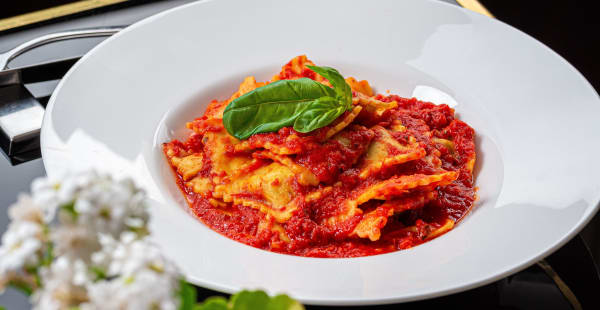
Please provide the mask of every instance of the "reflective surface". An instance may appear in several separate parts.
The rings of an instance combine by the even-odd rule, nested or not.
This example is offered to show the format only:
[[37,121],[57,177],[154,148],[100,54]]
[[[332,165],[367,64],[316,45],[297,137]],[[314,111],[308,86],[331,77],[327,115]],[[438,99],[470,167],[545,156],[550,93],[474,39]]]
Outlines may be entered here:
[[[425,306],[454,306],[464,308],[468,304],[470,308],[501,309],[532,309],[544,304],[544,309],[571,309],[569,302],[554,283],[538,266],[535,265],[527,269],[488,285],[461,293],[424,301],[403,304],[402,309],[421,309]],[[596,288],[600,286],[600,282],[593,262],[581,238],[575,238],[559,250],[546,259],[571,289],[584,309],[594,309],[600,307],[600,302],[596,297]],[[29,191],[29,183],[36,177],[45,175],[41,160],[36,160],[16,166],[12,166],[0,158],[0,205],[5,207],[15,201],[17,193]],[[29,308],[26,297],[19,292],[9,288],[0,297],[0,304],[10,309],[25,309]],[[198,287],[198,301],[219,294],[218,292]],[[386,306],[375,306],[368,309],[396,309],[399,305],[388,305]],[[0,227],[5,228],[7,224],[7,216],[0,216]],[[306,309],[329,309],[321,306],[310,306]]]
[[[13,167],[10,162],[4,156],[0,155],[0,231],[4,232],[8,225],[8,217],[7,212],[8,206],[15,202],[19,193],[29,192],[30,184],[35,177],[40,177],[45,175],[43,164],[41,159],[33,160]],[[29,304],[26,297],[19,291],[12,288],[7,288],[3,294],[0,294],[0,305],[6,307],[6,309],[29,309]]]
[[16,154],[17,150],[21,151],[26,151],[39,148],[39,134],[44,113],[44,109],[40,103],[34,98],[24,86],[20,85],[11,85],[9,86],[0,86],[0,145],[5,154],[11,156]]
[[[46,168],[51,175],[70,169],[95,168],[118,176],[131,175],[140,181],[152,198],[153,230],[157,242],[175,259],[189,278],[201,286],[230,292],[242,287],[267,289],[270,293],[285,291],[306,303],[347,305],[397,302],[434,297],[479,286],[520,270],[556,249],[577,233],[596,211],[600,193],[600,182],[596,179],[600,166],[594,158],[600,147],[588,142],[599,140],[600,128],[595,119],[600,113],[598,95],[570,65],[536,41],[503,24],[438,2],[420,1],[382,1],[375,7],[359,0],[341,14],[335,10],[336,2],[316,3],[289,9],[286,3],[266,1],[235,3],[238,14],[230,19],[232,1],[215,1],[195,4],[147,20],[104,42],[70,71],[50,101],[42,132],[42,149]],[[348,259],[311,259],[269,253],[234,242],[211,231],[189,215],[173,187],[159,144],[183,133],[184,122],[199,114],[209,99],[226,97],[245,75],[257,73],[257,80],[264,80],[277,70],[278,63],[304,52],[317,63],[336,67],[344,74],[366,79],[378,88],[409,96],[419,85],[438,89],[454,99],[459,116],[478,131],[477,182],[481,199],[473,212],[450,233],[414,249],[371,257]],[[274,28],[284,11],[289,20],[302,20],[305,16],[324,21],[318,24],[295,23]],[[323,28],[351,29],[332,38]],[[255,29],[272,29],[270,36],[256,37]],[[370,44],[356,44],[356,38],[365,38]],[[359,21],[370,19],[368,26]]]

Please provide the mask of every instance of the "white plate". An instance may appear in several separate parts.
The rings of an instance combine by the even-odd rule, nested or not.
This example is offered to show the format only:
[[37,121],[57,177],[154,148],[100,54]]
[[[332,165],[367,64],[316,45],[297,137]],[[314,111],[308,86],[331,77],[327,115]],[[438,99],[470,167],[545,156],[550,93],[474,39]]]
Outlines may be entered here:
[[[429,298],[477,287],[522,269],[554,251],[576,234],[595,213],[600,197],[600,100],[591,86],[571,65],[534,39],[502,23],[438,1],[302,1],[219,1],[196,3],[165,12],[135,24],[99,45],[68,72],[49,102],[43,125],[41,140],[44,163],[50,176],[71,169],[94,168],[120,176],[134,176],[152,197],[153,236],[195,284],[229,293],[242,288],[263,288],[272,293],[285,291],[305,303],[340,305],[389,303]],[[184,123],[202,114],[208,100],[228,97],[246,75],[255,74],[260,81],[270,78],[290,58],[305,53],[318,64],[337,67],[342,74],[368,80],[380,90],[454,104],[459,116],[477,130],[478,164],[476,170],[480,198],[473,212],[448,234],[413,249],[376,256],[345,259],[317,259],[276,254],[234,242],[210,230],[190,216],[160,150],[160,143],[187,135]]]

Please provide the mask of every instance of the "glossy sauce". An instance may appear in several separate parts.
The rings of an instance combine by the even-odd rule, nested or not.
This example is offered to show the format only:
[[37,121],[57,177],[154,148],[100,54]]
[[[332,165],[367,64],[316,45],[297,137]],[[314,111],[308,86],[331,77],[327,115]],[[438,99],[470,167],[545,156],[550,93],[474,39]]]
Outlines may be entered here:
[[[387,102],[397,101],[398,107],[376,118],[363,113],[353,122],[362,125],[364,129],[351,130],[347,136],[354,149],[346,148],[338,141],[331,139],[321,142],[326,128],[307,134],[299,133],[290,128],[283,128],[275,133],[257,134],[248,139],[248,143],[262,143],[270,141],[302,152],[295,156],[296,161],[311,170],[321,182],[316,188],[322,188],[328,185],[341,182],[342,186],[334,187],[331,194],[314,202],[306,202],[302,199],[296,212],[291,219],[281,225],[285,230],[289,240],[281,240],[281,235],[273,230],[262,230],[259,225],[264,214],[255,209],[231,204],[225,208],[210,203],[210,197],[203,197],[186,189],[180,176],[177,183],[187,196],[191,209],[199,219],[214,230],[230,238],[255,247],[280,253],[316,257],[351,257],[372,255],[405,249],[421,244],[432,230],[440,227],[448,219],[458,222],[469,212],[475,200],[473,180],[468,160],[475,154],[473,129],[463,122],[454,118],[454,110],[445,105],[438,105],[393,95],[377,95],[377,99]],[[356,217],[332,228],[322,224],[323,220],[339,212],[343,201],[353,189],[371,184],[383,178],[406,174],[432,174],[436,168],[424,158],[389,167],[364,180],[359,180],[355,162],[363,151],[360,146],[366,146],[374,138],[372,132],[366,129],[374,125],[386,127],[398,120],[408,129],[404,132],[394,132],[394,138],[404,143],[413,135],[429,154],[438,153],[442,169],[459,172],[459,178],[447,186],[433,188],[434,199],[424,204],[408,205],[406,211],[389,217],[383,227],[380,240],[374,241],[349,236],[361,217]],[[202,141],[193,136],[184,143],[173,141],[190,153],[202,152]],[[378,209],[384,202],[372,200],[359,207],[365,211],[387,212],[386,206]],[[297,196],[303,197],[308,194],[307,187],[299,185],[296,180],[293,185]],[[450,150],[445,146],[435,142],[435,138],[454,140],[454,149]],[[256,169],[269,163],[269,159],[260,159],[251,169]],[[204,169],[199,173],[209,176],[209,169]],[[306,76],[314,78],[312,71],[307,69]],[[229,150],[227,156],[235,156],[235,151]],[[297,135],[299,139],[287,139],[291,135]],[[408,195],[419,195],[418,191]]]

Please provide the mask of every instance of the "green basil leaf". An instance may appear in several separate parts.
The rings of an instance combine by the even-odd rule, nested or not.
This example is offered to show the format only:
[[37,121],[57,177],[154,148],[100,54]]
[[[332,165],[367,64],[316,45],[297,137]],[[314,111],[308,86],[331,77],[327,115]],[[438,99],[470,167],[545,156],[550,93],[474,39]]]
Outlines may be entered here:
[[352,91],[350,87],[346,82],[344,78],[336,69],[329,67],[324,67],[307,65],[307,67],[325,78],[330,82],[334,89],[337,95],[341,100],[348,110],[352,109]]
[[224,110],[223,123],[227,131],[233,136],[239,139],[245,139],[254,134],[266,132],[272,132],[286,126],[292,126],[296,120],[312,102],[321,97],[335,97],[335,90],[322,84],[307,78],[301,78],[296,80],[283,80],[271,83],[247,93],[232,101]]
[[340,104],[338,99],[330,97],[321,97],[310,104],[298,117],[295,121],[293,127],[298,132],[306,133],[323,127],[331,123],[339,116],[345,112],[346,108]]
[[177,294],[180,300],[179,310],[193,310],[196,304],[196,290],[193,286],[188,283],[183,279],[180,279],[180,286]]

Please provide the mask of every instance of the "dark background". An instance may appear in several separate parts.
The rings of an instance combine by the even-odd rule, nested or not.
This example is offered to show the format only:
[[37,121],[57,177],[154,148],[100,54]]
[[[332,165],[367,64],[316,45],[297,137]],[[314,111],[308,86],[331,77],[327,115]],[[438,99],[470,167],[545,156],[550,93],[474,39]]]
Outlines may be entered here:
[[598,15],[597,1],[572,0],[552,1],[508,0],[479,0],[498,19],[517,28],[530,35],[547,45],[571,63],[590,81],[597,91],[600,90],[600,19]]
[[[596,59],[600,54],[599,34],[600,26],[600,18],[594,17],[598,12],[593,5],[596,1],[563,0],[559,1],[547,0],[543,1],[525,0],[479,0],[498,19],[534,37],[550,47],[576,67],[590,81],[597,91],[600,90],[600,65]],[[453,308],[459,306],[466,309],[535,309],[539,308],[552,309],[567,309],[565,302],[553,286],[547,285],[544,272],[534,265],[526,271],[504,279],[494,284],[446,297],[402,305],[406,309],[425,309],[431,306]],[[561,256],[568,256],[563,260],[568,263],[566,268],[558,270],[561,277],[576,292],[585,309],[599,309],[597,295],[599,286],[586,281],[586,277],[593,268],[588,267],[579,255],[582,251],[570,244],[547,259],[555,268],[561,266],[560,262]],[[0,7],[0,18],[21,14],[75,1],[71,0],[4,0]],[[85,16],[147,2],[168,2],[169,0],[130,0],[125,3],[77,14]],[[581,234],[600,236],[600,213],[593,221]],[[25,169],[28,164],[41,171],[41,165],[39,161],[27,163],[18,167]],[[596,243],[587,245],[600,250],[600,238],[586,238]],[[199,297],[203,298],[215,294],[215,292],[199,289]],[[3,35],[14,34],[22,29],[0,32],[0,42]],[[524,286],[536,282],[539,277],[539,284],[533,288]],[[381,309],[394,309],[399,307],[392,305]],[[596,261],[600,261],[600,252],[596,252]],[[38,24],[25,27],[29,29],[39,27]],[[73,16],[59,19],[69,20]],[[590,301],[597,303],[590,307]],[[53,24],[53,20],[43,24]],[[558,300],[550,297],[559,296]],[[564,269],[570,272],[563,274]],[[308,309],[319,309],[317,306]]]
[[0,18],[10,17],[39,10],[53,7],[73,2],[77,2],[77,0],[8,0],[4,1],[10,3],[2,3],[2,7],[0,11]]
[[[553,49],[575,66],[592,84],[596,90],[600,89],[600,41],[600,20],[597,16],[598,10],[594,7],[597,1],[583,0],[563,0],[559,1],[551,0],[479,0],[496,18],[513,26],[536,38]],[[75,0],[15,0],[3,2],[0,11],[0,19],[72,2],[78,2]],[[121,4],[116,6],[128,6],[146,2],[152,2],[152,0],[130,0],[125,4]]]

